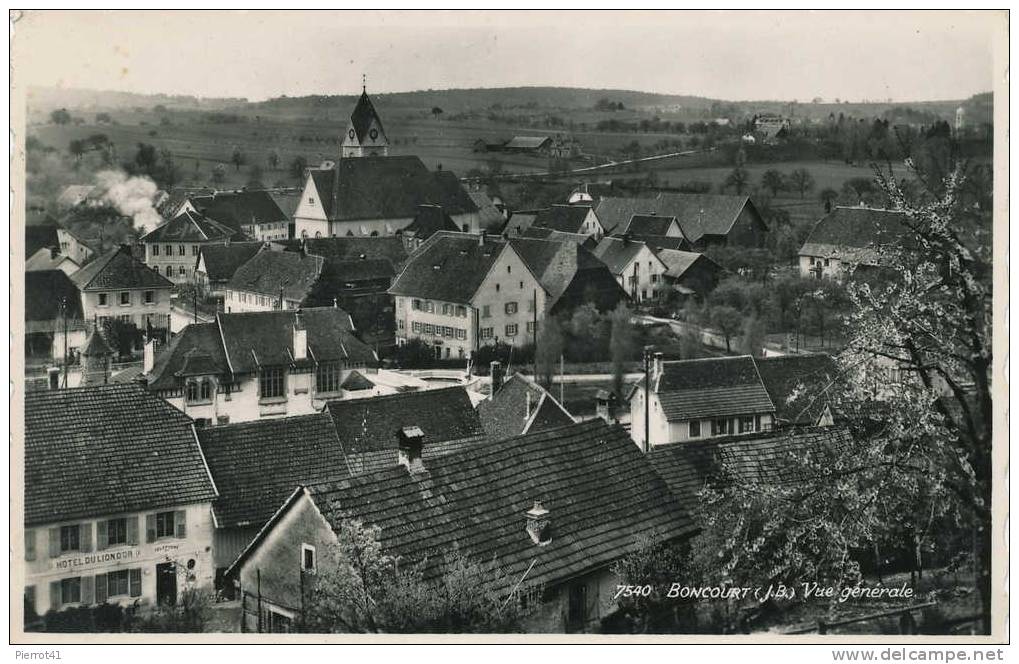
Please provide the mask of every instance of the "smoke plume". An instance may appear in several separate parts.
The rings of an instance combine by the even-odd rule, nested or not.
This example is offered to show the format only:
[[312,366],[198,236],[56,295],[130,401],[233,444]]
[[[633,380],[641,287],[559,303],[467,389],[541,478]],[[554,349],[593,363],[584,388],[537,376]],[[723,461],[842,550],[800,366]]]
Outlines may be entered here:
[[121,214],[132,217],[135,230],[142,234],[155,228],[164,221],[153,206],[153,201],[158,188],[154,181],[145,176],[130,176],[120,171],[107,170],[96,173],[96,181],[99,188],[98,194],[102,200],[116,208]]

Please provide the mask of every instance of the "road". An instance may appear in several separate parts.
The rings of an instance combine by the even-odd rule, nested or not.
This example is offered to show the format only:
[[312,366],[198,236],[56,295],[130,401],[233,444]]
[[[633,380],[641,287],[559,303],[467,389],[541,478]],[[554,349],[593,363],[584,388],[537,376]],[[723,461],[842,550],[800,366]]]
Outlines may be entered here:
[[[595,173],[614,168],[639,163],[645,163],[672,158],[713,152],[717,149],[713,147],[707,149],[689,150],[638,158],[611,162],[555,173],[544,171],[521,173],[500,173],[492,177],[509,180],[522,178],[545,177],[566,177],[581,174]],[[461,178],[466,181],[472,178]]]

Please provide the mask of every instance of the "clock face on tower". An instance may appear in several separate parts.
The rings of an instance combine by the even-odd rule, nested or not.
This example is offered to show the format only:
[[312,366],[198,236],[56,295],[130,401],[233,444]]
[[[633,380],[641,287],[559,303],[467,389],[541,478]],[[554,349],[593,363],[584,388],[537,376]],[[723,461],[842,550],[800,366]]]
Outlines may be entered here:
[[350,128],[348,132],[348,136],[352,141],[355,137],[355,132],[353,128]]
[[377,139],[378,137],[378,130],[374,128],[372,128],[369,133],[370,137],[373,141]]

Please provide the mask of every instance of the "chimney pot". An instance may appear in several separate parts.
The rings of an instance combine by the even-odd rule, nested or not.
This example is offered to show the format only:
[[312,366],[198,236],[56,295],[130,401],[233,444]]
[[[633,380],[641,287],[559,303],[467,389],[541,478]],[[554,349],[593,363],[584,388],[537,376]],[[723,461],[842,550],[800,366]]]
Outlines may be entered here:
[[494,399],[495,394],[502,385],[503,377],[503,373],[501,363],[497,361],[493,361],[490,365],[491,387],[491,395]]
[[397,434],[398,440],[398,463],[406,468],[412,473],[424,470],[422,455],[423,441],[424,435],[421,429],[417,426],[408,426],[400,429]]
[[150,339],[145,342],[143,354],[143,374],[150,374],[154,367],[154,362],[156,339]]
[[526,529],[533,542],[540,546],[548,545],[552,540],[550,511],[544,508],[540,500],[535,500],[532,508],[526,512]]
[[659,352],[655,352],[653,355],[653,375],[656,380],[662,374],[663,370],[663,353]]
[[293,333],[293,356],[295,360],[306,360],[308,351],[307,336],[307,332],[301,312],[297,311],[294,318]]

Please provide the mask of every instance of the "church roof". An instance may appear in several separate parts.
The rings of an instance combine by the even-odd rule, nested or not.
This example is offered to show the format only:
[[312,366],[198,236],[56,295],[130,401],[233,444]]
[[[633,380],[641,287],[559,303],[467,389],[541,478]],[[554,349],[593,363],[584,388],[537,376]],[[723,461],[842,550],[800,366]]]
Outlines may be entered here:
[[358,141],[363,143],[371,125],[374,119],[380,133],[385,134],[382,122],[369,97],[364,90],[351,116],[351,122],[356,133]]

